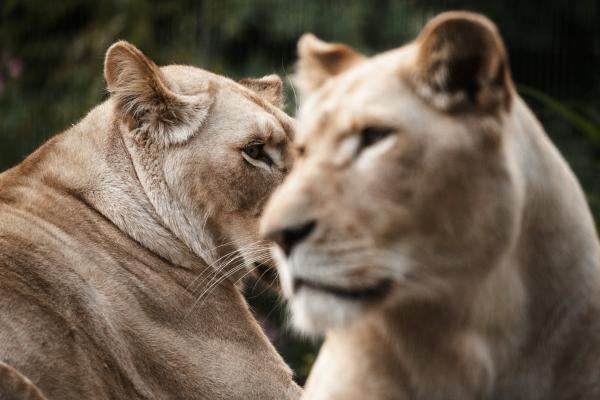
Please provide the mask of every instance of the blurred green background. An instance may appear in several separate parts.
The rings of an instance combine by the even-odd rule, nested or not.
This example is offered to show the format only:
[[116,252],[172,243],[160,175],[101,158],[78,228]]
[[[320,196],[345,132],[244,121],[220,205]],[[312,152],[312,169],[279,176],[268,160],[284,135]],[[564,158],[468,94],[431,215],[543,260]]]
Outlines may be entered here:
[[[600,2],[596,0],[479,0],[464,1],[458,0],[203,0],[172,1],[150,0],[58,1],[2,0],[0,4],[0,170],[16,164],[50,136],[76,123],[87,111],[106,97],[102,73],[103,56],[109,45],[117,39],[129,40],[160,64],[176,63],[196,65],[235,78],[263,75],[274,72],[286,77],[293,72],[296,41],[303,32],[310,31],[327,40],[345,42],[368,54],[399,46],[414,37],[428,18],[443,10],[465,9],[483,12],[496,22],[507,44],[514,78],[520,92],[540,118],[548,133],[564,154],[583,185],[597,221],[600,217]],[[248,286],[247,296],[268,334],[303,382],[310,369],[318,343],[294,337],[285,326],[285,308],[274,295],[251,282]],[[294,99],[287,80],[288,112],[294,114]]]

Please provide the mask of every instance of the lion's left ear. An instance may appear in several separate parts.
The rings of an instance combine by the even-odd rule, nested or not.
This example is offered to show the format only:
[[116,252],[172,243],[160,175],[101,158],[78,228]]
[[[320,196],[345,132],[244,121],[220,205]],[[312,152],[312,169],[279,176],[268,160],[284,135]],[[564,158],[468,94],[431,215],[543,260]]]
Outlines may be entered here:
[[177,93],[173,85],[169,82],[161,69],[133,45],[125,41],[119,41],[111,46],[106,53],[104,71],[107,88],[116,104],[116,108],[128,123],[130,129],[142,134],[146,138],[163,147],[183,143],[189,139],[202,124],[206,118],[213,100],[210,88],[194,96],[185,95]]
[[322,41],[312,34],[306,33],[298,40],[298,59],[294,81],[302,96],[321,87],[328,79],[342,73],[356,64],[364,60],[364,56],[345,45],[338,43],[330,43]]
[[418,50],[416,64],[417,89],[437,107],[448,111],[467,108],[488,112],[493,112],[510,107],[514,92],[506,51],[502,40],[494,24],[484,16],[468,12],[447,12],[439,15],[427,24],[417,39]]
[[261,78],[245,78],[240,80],[239,83],[258,94],[262,98],[279,108],[284,108],[283,87],[283,83],[280,77],[274,74],[271,75],[268,75]]

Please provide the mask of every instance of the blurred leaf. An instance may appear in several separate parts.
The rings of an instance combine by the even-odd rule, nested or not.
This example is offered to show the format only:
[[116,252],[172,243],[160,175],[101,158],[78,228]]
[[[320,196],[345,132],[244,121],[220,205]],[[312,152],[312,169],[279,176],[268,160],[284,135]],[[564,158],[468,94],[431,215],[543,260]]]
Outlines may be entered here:
[[574,110],[571,106],[554,98],[535,88],[520,84],[518,87],[518,91],[526,96],[527,96],[539,101],[547,107],[557,113],[590,139],[600,143],[600,126]]

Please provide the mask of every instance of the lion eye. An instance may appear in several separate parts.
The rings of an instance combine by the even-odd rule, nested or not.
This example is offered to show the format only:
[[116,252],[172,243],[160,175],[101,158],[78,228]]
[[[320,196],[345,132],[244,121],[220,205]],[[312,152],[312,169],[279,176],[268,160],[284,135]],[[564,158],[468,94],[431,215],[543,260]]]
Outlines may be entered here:
[[255,160],[263,162],[269,166],[273,165],[273,161],[265,151],[264,148],[264,144],[259,142],[255,142],[247,145],[243,148],[243,152],[249,157]]
[[394,133],[394,131],[392,128],[384,127],[368,127],[363,129],[360,133],[360,148],[361,150],[374,144],[384,139]]

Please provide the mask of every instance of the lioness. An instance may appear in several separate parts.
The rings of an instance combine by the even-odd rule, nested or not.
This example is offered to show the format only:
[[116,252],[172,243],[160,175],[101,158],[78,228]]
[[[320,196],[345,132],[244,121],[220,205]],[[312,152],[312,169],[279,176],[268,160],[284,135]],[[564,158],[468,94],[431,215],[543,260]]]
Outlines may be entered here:
[[299,113],[295,142],[300,156],[287,180],[275,193],[266,208],[261,231],[280,244],[274,251],[278,259],[283,288],[290,302],[295,325],[306,333],[327,335],[304,392],[307,399],[529,399],[600,399],[600,340],[599,245],[592,218],[577,181],[526,105],[515,92],[504,46],[495,27],[487,18],[462,11],[442,14],[428,23],[414,42],[368,59],[343,45],[325,43],[308,34],[300,40],[297,82],[305,97]]
[[[0,176],[0,399],[296,399],[301,395],[290,371],[259,328],[234,282],[244,274],[243,269],[265,260],[263,249],[250,245],[258,239],[258,217],[269,194],[282,179],[292,160],[287,146],[293,133],[293,120],[280,110],[282,82],[275,75],[239,83],[191,66],[158,67],[133,45],[119,41],[107,51],[104,73],[111,98],[92,110],[81,122],[46,143],[23,162]],[[227,253],[224,264],[216,261]]]

